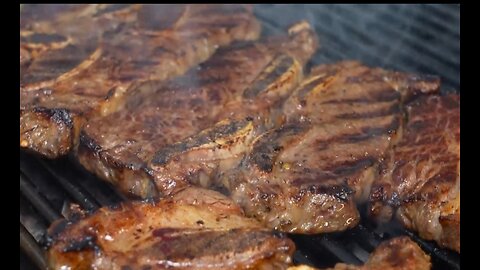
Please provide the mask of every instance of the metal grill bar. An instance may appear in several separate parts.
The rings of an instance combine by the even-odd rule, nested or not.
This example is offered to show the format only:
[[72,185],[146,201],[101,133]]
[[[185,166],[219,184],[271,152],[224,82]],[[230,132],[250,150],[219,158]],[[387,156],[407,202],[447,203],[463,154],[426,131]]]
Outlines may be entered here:
[[46,269],[47,267],[45,259],[45,255],[43,251],[22,224],[20,224],[20,247],[35,264],[39,269]]
[[49,204],[47,200],[44,198],[37,192],[33,186],[26,178],[24,174],[20,171],[20,188],[21,192],[25,195],[25,197],[29,199],[32,204],[50,223],[62,217],[56,213]]
[[81,188],[68,179],[64,178],[63,176],[59,174],[44,160],[39,159],[40,162],[47,170],[57,181],[82,207],[88,211],[98,210],[99,206],[92,197]]

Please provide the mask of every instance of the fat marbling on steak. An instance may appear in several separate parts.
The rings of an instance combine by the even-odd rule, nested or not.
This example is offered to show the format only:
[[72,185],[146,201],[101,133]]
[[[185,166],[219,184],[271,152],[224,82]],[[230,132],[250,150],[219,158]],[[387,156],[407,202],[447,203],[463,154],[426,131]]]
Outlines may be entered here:
[[[317,49],[317,37],[307,22],[300,22],[290,27],[286,35],[267,37],[256,42],[244,42],[220,49],[207,61],[183,75],[167,82],[148,81],[139,85],[119,103],[118,111],[107,116],[93,119],[87,123],[81,132],[78,150],[78,159],[82,165],[102,178],[113,183],[125,194],[144,198],[167,195],[184,186],[190,184],[185,175],[195,171],[194,167],[185,169],[178,178],[173,174],[169,175],[150,166],[152,159],[162,159],[164,163],[175,157],[177,153],[187,152],[205,144],[215,145],[216,153],[231,156],[236,154],[230,146],[237,141],[244,141],[253,137],[253,133],[283,121],[284,117],[280,113],[281,104],[302,78],[302,68]],[[197,136],[182,144],[174,144],[190,136]],[[212,130],[198,134],[201,130],[212,127],[220,121]],[[239,119],[239,121],[221,121],[225,119]]]
[[271,232],[265,229],[255,220],[244,217],[242,210],[230,200],[217,192],[195,188],[188,188],[179,192],[173,197],[154,202],[127,202],[116,206],[101,208],[90,216],[73,222],[61,221],[54,223],[48,231],[53,239],[47,255],[49,268],[55,270],[65,269],[78,270],[94,269],[98,270],[155,269],[286,269],[291,263],[295,247],[292,241],[282,234]]
[[[403,102],[419,95],[437,92],[440,82],[436,77],[420,76],[367,67],[356,62],[342,62],[316,67],[286,101],[282,110],[286,123],[265,132],[253,132],[255,123],[250,131],[246,120],[230,119],[174,144],[159,149],[149,165],[158,182],[174,185],[184,182],[218,190],[228,195],[245,210],[247,216],[257,218],[266,226],[277,230],[295,233],[319,233],[345,230],[358,224],[359,216],[356,204],[367,200],[371,184],[376,174],[375,165],[398,138],[401,132]],[[227,127],[238,133],[224,132]]]
[[[154,79],[160,81],[185,73],[190,68],[207,59],[220,47],[236,41],[253,40],[259,38],[260,26],[253,15],[251,6],[245,5],[78,5],[80,6],[54,7],[36,6],[22,9],[21,15],[20,76],[20,146],[51,158],[67,154],[78,141],[78,133],[84,122],[91,117],[108,114],[116,110],[118,101],[125,93],[135,89],[132,83]],[[48,10],[52,9],[58,12],[51,16]]]
[[430,96],[417,99],[407,106],[408,120],[402,139],[381,164],[379,177],[374,183],[370,197],[370,214],[378,220],[383,221],[388,220],[395,216],[406,227],[418,232],[422,238],[437,241],[440,245],[460,252],[460,100],[459,95],[450,94],[443,96]]

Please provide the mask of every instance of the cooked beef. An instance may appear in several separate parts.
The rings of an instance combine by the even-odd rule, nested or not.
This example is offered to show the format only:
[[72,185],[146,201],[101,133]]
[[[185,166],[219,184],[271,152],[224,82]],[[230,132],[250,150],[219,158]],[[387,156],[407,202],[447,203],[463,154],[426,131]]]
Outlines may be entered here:
[[[168,195],[177,189],[189,184],[184,175],[194,172],[194,168],[185,168],[176,177],[173,173],[169,175],[157,163],[164,164],[187,152],[207,144],[216,148],[218,153],[232,154],[230,146],[237,140],[251,138],[253,133],[282,122],[283,118],[279,117],[280,105],[302,78],[302,67],[317,48],[317,38],[307,22],[301,22],[289,28],[289,34],[279,37],[268,37],[262,41],[237,43],[227,48],[218,50],[210,59],[182,76],[167,82],[149,81],[140,84],[118,104],[118,111],[107,116],[91,120],[82,130],[78,150],[78,159],[84,167],[116,185],[125,194],[142,198]],[[223,119],[237,119],[222,122],[210,130],[200,133],[203,129],[210,128]]]
[[[420,93],[430,93],[438,90],[438,79],[411,75],[370,68],[354,62],[344,62],[317,67],[288,98],[283,109],[288,123],[258,135],[255,125],[245,120],[229,120],[201,133],[159,150],[150,166],[158,182],[171,186],[186,182],[222,191],[245,209],[247,215],[261,220],[265,226],[283,231],[298,233],[319,233],[345,230],[356,225],[360,218],[355,204],[366,200],[375,174],[375,164],[396,139],[402,123],[402,102]],[[226,127],[233,127],[229,133],[221,132]]]
[[458,95],[452,94],[444,96],[420,97],[407,106],[408,119],[403,138],[380,165],[380,174],[373,187],[370,198],[371,204],[370,210],[372,216],[381,221],[390,220],[394,215],[408,228],[419,232],[420,236],[426,239],[437,241],[440,245],[460,252],[460,101]]
[[[349,265],[342,263],[336,264],[334,268],[329,268],[326,270],[427,270],[431,269],[430,257],[422,251],[422,250],[417,244],[407,237],[398,237],[381,243],[370,256],[367,262],[363,266]],[[303,266],[291,267],[287,270],[315,270],[315,268],[301,265]]]
[[[79,130],[85,120],[98,115],[105,115],[117,110],[118,100],[127,92],[136,90],[134,83],[153,79],[160,81],[185,73],[188,69],[209,58],[219,47],[228,45],[234,41],[254,40],[259,36],[260,26],[253,16],[251,5],[170,5],[166,6],[110,5],[81,5],[81,6],[59,11],[50,17],[40,12],[27,12],[29,8],[23,9],[21,36],[21,60],[20,145],[23,147],[51,158],[66,154],[77,143]],[[32,9],[45,10],[45,14],[49,14],[47,7],[39,6]],[[33,23],[37,16],[41,17],[38,22]],[[153,13],[160,16],[149,16]]]
[[223,195],[212,191],[193,188],[189,188],[180,192],[172,198],[166,198],[158,202],[128,202],[114,207],[102,208],[90,216],[70,224],[64,220],[53,224],[48,231],[54,240],[48,252],[48,263],[51,269],[103,269],[114,270],[137,269],[286,269],[291,263],[291,257],[294,251],[294,243],[282,234],[270,232],[261,228],[259,222],[244,217],[241,209]]

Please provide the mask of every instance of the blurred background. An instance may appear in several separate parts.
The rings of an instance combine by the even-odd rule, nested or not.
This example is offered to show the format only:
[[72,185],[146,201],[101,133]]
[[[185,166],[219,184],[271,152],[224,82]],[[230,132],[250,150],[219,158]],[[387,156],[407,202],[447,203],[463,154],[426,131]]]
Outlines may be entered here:
[[314,59],[314,64],[327,63],[347,59],[354,59],[359,60],[369,65],[416,73],[438,75],[442,80],[442,90],[460,90],[460,4],[319,4],[299,5],[269,4],[255,6],[255,13],[264,24],[265,33],[279,31],[295,21],[305,19],[314,25],[320,38],[321,48]]

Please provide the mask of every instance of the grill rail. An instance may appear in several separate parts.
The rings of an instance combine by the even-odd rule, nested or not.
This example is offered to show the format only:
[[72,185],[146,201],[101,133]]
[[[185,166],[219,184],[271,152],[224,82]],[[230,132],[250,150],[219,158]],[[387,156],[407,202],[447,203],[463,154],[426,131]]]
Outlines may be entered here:
[[[307,19],[315,28],[320,38],[322,47],[311,62],[315,65],[349,59],[357,59],[369,65],[409,72],[440,75],[443,81],[442,91],[460,90],[459,61],[460,46],[459,5],[277,5],[257,5],[254,12],[264,25],[264,34],[279,33],[290,24],[301,19]],[[46,268],[44,253],[46,230],[53,221],[68,216],[64,210],[71,203],[76,203],[84,210],[93,211],[104,205],[119,203],[126,199],[107,183],[98,180],[69,158],[54,160],[46,160],[20,151],[20,248],[40,270]],[[379,227],[370,224],[366,218],[362,218],[362,224],[346,232],[311,236],[301,235],[290,235],[298,247],[293,261],[318,267],[330,267],[338,262],[360,264],[366,261],[370,252],[382,241],[398,235],[408,235],[431,255],[434,269],[460,269],[460,254],[439,248],[435,243],[421,239],[416,234],[406,230],[394,223]]]

